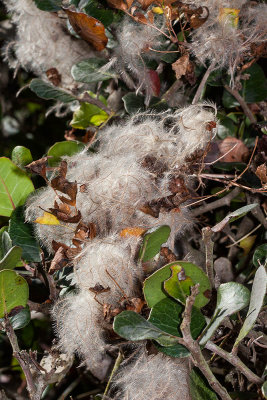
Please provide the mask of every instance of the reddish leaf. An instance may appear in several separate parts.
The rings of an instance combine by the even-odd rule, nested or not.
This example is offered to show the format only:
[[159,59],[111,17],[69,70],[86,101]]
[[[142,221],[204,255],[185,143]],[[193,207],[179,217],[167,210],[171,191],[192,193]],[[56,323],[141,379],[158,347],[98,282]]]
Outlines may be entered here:
[[145,10],[153,3],[154,3],[154,0],[138,0],[138,1],[140,4],[142,9]]
[[[107,0],[107,3],[112,7],[123,11],[127,11],[127,9],[131,6],[129,6],[122,0]],[[131,0],[130,5],[134,2],[132,1]]]
[[69,9],[64,9],[68,16],[70,24],[71,24],[75,32],[82,38],[93,46],[97,51],[101,51],[106,47],[108,40],[105,34],[105,29],[103,24],[98,20],[84,13],[73,11]]
[[70,247],[66,245],[65,244],[60,242],[56,242],[55,240],[52,240],[52,247],[54,251],[54,252],[58,252],[56,251],[61,247],[62,247],[66,250]]
[[161,84],[158,73],[154,70],[149,70],[149,74],[151,82],[151,85],[155,96],[159,96],[161,87]]
[[141,13],[139,12],[137,12],[133,17],[136,22],[141,22],[139,23],[147,24],[148,22],[147,18]]

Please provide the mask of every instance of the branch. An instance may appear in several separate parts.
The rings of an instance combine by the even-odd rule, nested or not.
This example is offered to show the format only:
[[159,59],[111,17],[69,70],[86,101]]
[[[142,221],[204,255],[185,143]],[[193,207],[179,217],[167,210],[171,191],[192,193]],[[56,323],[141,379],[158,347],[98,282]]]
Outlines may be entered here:
[[111,112],[107,106],[98,99],[96,98],[92,98],[87,92],[83,94],[83,97],[78,97],[77,100],[81,102],[86,102],[95,105],[103,110],[108,114],[112,113]]
[[240,187],[235,187],[230,193],[223,197],[213,202],[199,207],[191,211],[191,215],[193,215],[193,217],[196,217],[207,212],[211,211],[220,207],[227,206],[225,205],[229,206],[233,198],[235,198],[241,191]]
[[207,227],[202,229],[202,238],[205,246],[206,264],[206,272],[210,281],[212,289],[213,288],[215,287],[214,279],[213,258],[213,250],[214,244],[212,240],[212,235],[213,233],[210,227]]
[[180,328],[182,333],[183,337],[184,344],[190,352],[195,366],[201,371],[208,381],[212,389],[220,396],[222,400],[232,400],[228,393],[226,389],[221,385],[212,372],[203,355],[199,345],[197,341],[193,339],[191,335],[190,326],[192,310],[196,297],[199,291],[199,283],[191,288],[191,295],[187,298],[185,308],[184,317]]
[[34,395],[36,391],[36,389],[31,371],[30,372],[29,360],[25,359],[29,355],[25,352],[21,352],[18,343],[16,335],[12,326],[8,318],[5,318],[5,330],[8,337],[11,345],[12,347],[14,357],[16,358],[20,365],[24,373],[27,383],[27,388],[31,399],[34,399]]
[[228,85],[224,85],[225,89],[238,101],[244,112],[244,113],[254,125],[257,121],[253,114],[249,108],[247,104],[243,98],[236,89],[234,89],[230,88]]
[[210,65],[206,71],[199,85],[192,102],[192,105],[196,104],[199,100],[201,96],[203,89],[209,77],[209,76],[213,69],[216,63],[215,59]]
[[246,377],[250,382],[261,385],[263,383],[263,379],[262,379],[252,372],[237,356],[232,353],[229,353],[216,345],[210,341],[209,340],[205,346],[205,348],[211,351],[227,361],[234,366],[240,370]]

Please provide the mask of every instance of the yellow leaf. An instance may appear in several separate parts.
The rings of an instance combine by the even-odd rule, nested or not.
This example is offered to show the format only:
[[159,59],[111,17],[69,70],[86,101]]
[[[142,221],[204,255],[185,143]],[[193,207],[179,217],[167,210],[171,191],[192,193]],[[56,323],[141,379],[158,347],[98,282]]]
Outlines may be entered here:
[[123,237],[129,236],[133,236],[137,237],[142,235],[142,234],[147,230],[139,227],[129,227],[124,229],[120,232],[120,236]]
[[152,10],[154,13],[159,14],[163,14],[163,9],[160,7],[153,7]]
[[232,26],[236,28],[238,25],[239,18],[238,16],[240,11],[239,9],[229,8],[220,8],[219,17],[220,22],[223,22],[228,21]]
[[51,213],[45,212],[44,212],[43,216],[37,218],[34,222],[37,223],[47,225],[60,225],[60,221],[53,215]]
[[255,241],[257,237],[257,235],[253,235],[249,236],[240,241],[240,246],[244,251],[244,255],[247,255],[251,249],[254,244]]

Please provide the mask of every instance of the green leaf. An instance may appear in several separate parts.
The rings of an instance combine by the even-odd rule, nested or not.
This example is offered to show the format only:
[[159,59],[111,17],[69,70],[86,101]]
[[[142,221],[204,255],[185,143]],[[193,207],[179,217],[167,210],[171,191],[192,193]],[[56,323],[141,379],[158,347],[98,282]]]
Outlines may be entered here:
[[13,149],[11,157],[12,159],[12,160],[17,166],[22,167],[26,165],[31,163],[33,160],[31,152],[29,149],[23,146],[17,146]]
[[[12,241],[8,232],[5,228],[1,234],[1,243],[2,257],[0,258],[3,258],[12,247]],[[8,230],[8,227],[7,228]]]
[[116,316],[114,320],[113,328],[116,333],[122,337],[128,340],[134,341],[147,340],[145,339],[156,340],[160,344],[164,346],[170,346],[177,342],[175,338],[159,329],[150,322],[145,319],[140,315],[132,311],[124,311]]
[[224,89],[222,98],[223,106],[223,107],[228,109],[240,106],[239,102],[225,89]]
[[242,217],[247,214],[247,213],[253,209],[258,206],[258,203],[254,203],[240,208],[230,213],[221,221],[212,228],[210,229],[214,232],[218,232],[222,230],[228,222],[230,223]]
[[139,259],[144,262],[148,261],[161,251],[160,250],[160,249],[163,243],[165,243],[168,239],[171,231],[170,227],[166,225],[162,225],[148,230],[144,235],[143,238],[143,242],[139,252]]
[[253,283],[251,294],[250,303],[247,315],[243,325],[235,342],[234,346],[237,346],[240,341],[247,335],[254,325],[263,304],[264,298],[266,293],[267,277],[265,269],[262,265],[257,269]]
[[265,381],[261,388],[262,395],[263,395],[266,400],[267,398],[267,381]]
[[[177,302],[169,298],[165,298],[159,302],[152,308],[148,321],[161,330],[175,336],[181,337],[179,328],[182,321],[182,314],[184,310],[183,306]],[[198,337],[205,325],[205,319],[199,309],[193,307],[192,313],[191,326],[191,333],[193,338],[195,339]],[[179,358],[189,356],[190,352],[183,346],[179,344],[175,344],[175,345],[167,347],[156,345],[158,350],[170,356]]]
[[170,296],[179,301],[185,305],[186,299],[190,294],[190,287],[194,286],[197,283],[199,283],[199,293],[195,300],[194,306],[198,308],[204,307],[209,301],[209,297],[211,289],[210,283],[208,278],[206,274],[202,270],[202,269],[191,263],[187,262],[177,262],[169,264],[172,274],[170,278],[164,282],[164,289]]
[[91,0],[87,0],[87,4],[84,8],[85,13],[90,16],[95,18],[102,22],[102,24],[106,27],[107,27],[113,22],[113,18],[114,14],[111,10],[106,10],[102,8],[99,8],[100,1]]
[[254,253],[253,258],[253,263],[255,267],[258,267],[260,265],[266,266],[265,265],[267,261],[267,244],[265,243],[257,247]]
[[170,296],[179,301],[183,304],[185,304],[186,300],[186,299],[190,294],[190,289],[194,284],[194,283],[190,277],[185,275],[185,273],[183,269],[179,264],[177,264],[170,266],[172,273],[172,274],[170,278],[164,282],[164,288],[165,290]]
[[98,58],[89,58],[91,59],[84,60],[74,65],[71,70],[71,73],[74,79],[78,82],[89,83],[102,81],[110,79],[116,77],[116,75],[109,72],[103,72],[99,69],[106,64],[106,60]]
[[22,250],[22,258],[28,262],[41,262],[40,247],[37,240],[35,239],[33,229],[31,224],[25,222],[24,216],[23,207],[17,207],[15,211],[12,213],[11,218],[9,222],[9,229],[8,227],[9,234],[12,240],[13,245],[21,246]]
[[[197,308],[201,308],[209,302],[209,295],[211,288],[210,283],[207,276],[200,268],[193,264],[189,262],[177,261],[166,265],[154,273],[145,280],[144,285],[144,295],[147,303],[150,308],[154,307],[157,303],[170,295],[175,298],[177,291],[172,292],[171,288],[167,287],[170,292],[169,294],[164,287],[164,282],[172,276],[174,285],[174,290],[176,290],[175,285],[179,285],[178,280],[179,279],[178,275],[181,271],[181,267],[184,271],[180,276],[187,276],[191,278],[193,286],[197,283],[201,284],[200,285],[199,290],[200,291],[196,298],[195,305]],[[171,292],[173,296],[170,294]]]
[[220,122],[218,126],[218,132],[217,134],[220,139],[224,139],[227,137],[231,136],[235,137],[237,129],[237,128],[233,120],[230,118],[226,116],[222,116],[224,117],[220,118]]
[[189,382],[190,392],[191,398],[195,400],[218,400],[218,398],[214,392],[209,388],[207,383],[205,379],[201,376],[196,367],[191,370],[190,377],[190,384]]
[[77,99],[69,93],[61,89],[57,88],[51,84],[47,83],[40,79],[33,79],[30,84],[29,86],[32,91],[39,97],[48,100],[56,100],[60,101],[64,103],[68,103],[73,101]]
[[15,315],[9,318],[11,324],[14,330],[19,329],[21,329],[28,325],[31,319],[31,316],[29,307],[28,305],[20,311]]
[[49,156],[53,158],[48,158],[48,165],[52,167],[58,165],[61,160],[62,156],[71,156],[81,151],[85,148],[84,144],[78,141],[64,141],[60,142],[56,142],[49,150],[48,149],[47,156]]
[[[249,74],[250,76],[248,80],[242,80],[242,91],[239,92],[244,99],[246,103],[254,103],[266,100],[267,94],[267,81],[263,69],[257,64],[255,64],[245,71],[245,74]],[[225,108],[232,108],[241,105],[237,101],[228,91],[224,90],[223,96],[222,101],[223,99],[223,104]]]
[[217,295],[217,302],[215,311],[213,316],[209,324],[205,330],[200,342],[201,346],[206,344],[225,317],[229,316],[246,307],[249,303],[250,295],[250,291],[244,286],[238,283],[234,282],[229,282],[224,284],[220,285]]
[[21,306],[17,307],[19,308],[18,313],[17,311],[14,316],[8,317],[11,324],[14,330],[21,329],[28,325],[31,319],[31,316],[29,306],[27,305],[26,307],[21,308]]
[[41,10],[51,12],[55,12],[60,10],[61,8],[61,0],[34,0],[35,3],[37,7]]
[[145,97],[140,95],[137,95],[133,92],[129,92],[123,97],[122,98],[124,105],[125,110],[130,114],[136,113],[140,111],[144,111],[145,110],[145,106],[144,101],[145,101]]
[[98,126],[100,125],[108,119],[109,115],[103,110],[97,106],[86,102],[83,102],[78,109],[74,112],[72,121],[70,123],[71,126],[78,129],[86,129],[90,126],[95,125],[93,126]]
[[244,98],[247,103],[254,103],[266,100],[267,94],[267,81],[263,69],[259,65],[255,63],[254,65],[247,69],[245,73],[250,75],[250,78],[247,80],[242,80],[243,87],[242,92]]
[[21,260],[22,255],[22,251],[21,247],[15,246],[13,246],[4,257],[4,258],[0,260],[0,270],[7,269],[14,269]]
[[[4,241],[3,236],[5,231],[7,234],[8,236],[9,237],[9,236],[7,232],[8,226],[3,226],[0,230],[0,261],[3,258],[7,251],[5,251],[4,245]],[[10,240],[11,246],[10,244],[9,250],[12,246],[12,242],[11,239],[9,238],[10,239]]]
[[0,318],[2,318],[7,314],[14,308],[19,306],[26,307],[28,299],[29,293],[28,285],[25,279],[14,271],[10,270],[2,270],[0,273]]
[[212,72],[211,73],[207,81],[207,85],[214,87],[219,87],[223,85],[222,81],[223,73],[222,75],[222,70],[216,70]]
[[25,172],[16,166],[10,159],[1,156],[0,161],[0,215],[9,217],[14,209],[19,205],[23,205],[28,195],[35,189],[30,179]]

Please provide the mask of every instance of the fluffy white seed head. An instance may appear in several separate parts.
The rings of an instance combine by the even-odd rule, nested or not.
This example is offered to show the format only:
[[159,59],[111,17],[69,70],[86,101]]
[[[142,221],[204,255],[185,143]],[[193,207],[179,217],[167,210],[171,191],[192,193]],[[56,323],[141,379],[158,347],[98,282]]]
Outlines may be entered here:
[[6,58],[10,61],[11,67],[15,67],[19,64],[25,69],[34,72],[36,75],[45,77],[45,72],[51,68],[56,68],[61,76],[63,87],[71,87],[74,83],[70,72],[72,65],[83,59],[93,56],[93,51],[85,41],[72,38],[70,34],[66,33],[65,20],[58,17],[53,13],[46,12],[38,9],[33,0],[5,0],[6,7],[12,14],[12,21],[16,24],[17,30],[17,34],[15,42],[6,46],[6,51],[11,46],[14,51],[16,59],[12,61],[8,56],[9,50],[6,54]]
[[105,333],[103,327],[103,311],[101,306],[95,301],[93,293],[89,292],[88,290],[84,290],[72,295],[68,295],[57,302],[52,311],[52,315],[54,322],[55,329],[59,338],[59,348],[69,356],[76,354],[86,363],[89,369],[93,371],[98,369],[105,357]]
[[[217,68],[227,68],[232,78],[238,65],[249,52],[253,44],[258,44],[266,40],[267,31],[266,26],[267,21],[266,4],[255,4],[251,7],[248,1],[244,0],[227,1],[215,0],[207,0],[205,1],[194,1],[194,6],[204,6],[208,8],[209,15],[207,20],[203,25],[192,32],[192,36],[191,51],[202,64],[208,62],[213,63],[213,70]],[[227,15],[227,9],[235,9],[238,13],[236,23],[233,16]]]
[[152,156],[164,163],[169,171],[173,168],[182,164],[186,158],[193,154],[196,150],[200,150],[204,148],[214,135],[216,129],[210,128],[209,123],[214,121],[216,126],[216,107],[208,103],[204,103],[186,107],[173,112],[160,113],[155,115],[147,113],[135,116],[126,123],[123,127],[113,126],[103,131],[101,135],[102,147],[102,152],[108,156],[123,154],[128,153],[135,156],[140,163],[146,156]]
[[119,43],[114,52],[114,56],[111,61],[110,67],[115,67],[120,74],[121,77],[131,89],[136,89],[137,92],[144,91],[146,96],[147,103],[154,94],[153,83],[148,68],[145,63],[145,58],[150,59],[158,59],[160,53],[149,49],[151,48],[155,50],[162,44],[162,37],[161,32],[147,25],[135,22],[126,16],[121,26],[120,30],[117,33]]
[[134,360],[124,362],[121,366],[119,372],[114,378],[113,389],[116,388],[117,392],[113,399],[120,400],[173,400],[177,398],[180,400],[190,400],[188,377],[189,377],[188,361],[185,359],[177,359],[168,357],[160,353],[156,355],[147,355],[143,347],[136,355]]
[[128,297],[133,297],[138,295],[138,283],[142,278],[142,269],[133,262],[137,247],[138,239],[129,239],[115,235],[111,235],[101,239],[96,239],[87,245],[80,255],[75,260],[75,281],[77,286],[83,290],[90,290],[90,288],[100,285],[105,288],[109,288],[108,292],[101,293],[97,295],[97,299],[102,303],[106,303],[118,306],[121,298],[125,295]]

